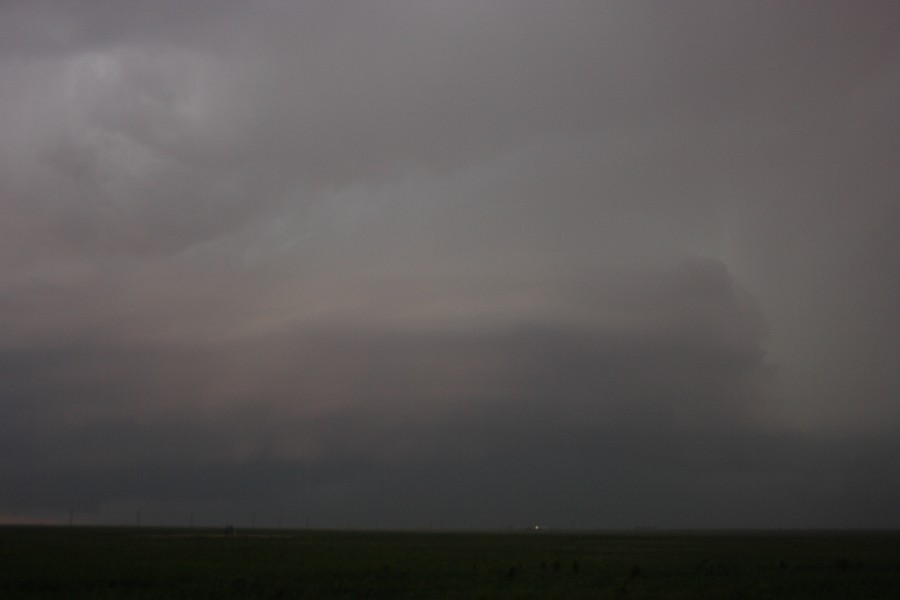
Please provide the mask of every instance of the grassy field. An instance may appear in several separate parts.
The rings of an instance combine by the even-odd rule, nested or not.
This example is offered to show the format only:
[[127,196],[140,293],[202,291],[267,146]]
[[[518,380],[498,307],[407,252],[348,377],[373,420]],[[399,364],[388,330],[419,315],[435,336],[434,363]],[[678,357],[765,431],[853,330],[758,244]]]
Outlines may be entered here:
[[275,531],[247,530],[226,537],[223,531],[192,529],[40,527],[1,527],[0,532],[0,598],[491,598],[685,598],[708,597],[749,598],[900,598],[900,533],[642,533],[628,534],[365,532]]

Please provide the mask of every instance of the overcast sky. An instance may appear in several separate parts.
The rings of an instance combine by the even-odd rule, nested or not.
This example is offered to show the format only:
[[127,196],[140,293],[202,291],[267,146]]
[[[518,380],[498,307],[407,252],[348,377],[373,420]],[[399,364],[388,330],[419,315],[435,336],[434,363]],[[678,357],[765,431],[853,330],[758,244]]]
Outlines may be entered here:
[[900,527],[900,4],[892,0],[755,2],[374,1],[370,2],[5,0],[0,15],[0,521],[124,523],[187,524],[285,525],[335,527],[820,527]]

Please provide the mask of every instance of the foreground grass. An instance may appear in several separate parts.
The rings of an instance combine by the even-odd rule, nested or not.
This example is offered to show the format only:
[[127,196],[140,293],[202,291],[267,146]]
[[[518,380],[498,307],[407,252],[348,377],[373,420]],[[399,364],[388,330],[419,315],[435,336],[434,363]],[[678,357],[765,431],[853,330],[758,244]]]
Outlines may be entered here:
[[312,531],[245,531],[226,538],[220,531],[110,528],[0,527],[0,598],[452,598],[685,598],[708,597],[756,598],[900,598],[900,533],[600,534],[318,532]]

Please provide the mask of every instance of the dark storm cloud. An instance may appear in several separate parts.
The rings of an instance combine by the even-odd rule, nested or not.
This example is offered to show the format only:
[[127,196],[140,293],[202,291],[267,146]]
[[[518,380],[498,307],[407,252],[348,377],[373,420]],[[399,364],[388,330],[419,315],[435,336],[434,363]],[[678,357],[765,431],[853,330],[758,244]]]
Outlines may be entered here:
[[[601,297],[594,290],[580,290],[571,296],[608,304],[631,316],[614,327],[586,328],[548,322],[519,321],[487,328],[421,332],[371,331],[335,324],[243,342],[186,348],[87,346],[17,355],[5,378],[11,410],[4,435],[18,451],[3,467],[11,486],[5,501],[17,509],[29,504],[61,510],[70,502],[84,510],[138,498],[179,502],[184,506],[216,496],[216,502],[257,503],[271,517],[277,497],[340,525],[340,512],[329,508],[332,485],[355,497],[371,498],[376,504],[354,508],[370,518],[392,519],[391,505],[427,504],[409,525],[426,525],[429,518],[456,525],[497,525],[496,519],[564,518],[565,495],[582,490],[570,502],[608,497],[607,485],[623,486],[629,474],[644,473],[648,486],[681,471],[716,469],[728,472],[771,468],[771,458],[755,449],[730,448],[725,430],[746,433],[755,418],[767,369],[762,357],[759,315],[740,295],[721,263],[693,262],[672,271],[629,278]],[[566,516],[583,523],[616,523],[583,506]],[[523,508],[500,508],[517,497],[526,498]],[[36,370],[42,373],[42,387],[31,388]],[[336,503],[348,512],[355,503],[344,498]],[[470,506],[454,518],[449,508]],[[229,488],[227,477],[242,483]]]
[[195,511],[218,523],[257,510],[272,519],[300,505],[328,524],[503,525],[538,519],[565,525],[891,526],[896,490],[884,480],[896,463],[898,322],[898,136],[900,13],[894,3],[746,3],[130,2],[3,2],[0,12],[0,392],[3,488],[0,515],[63,514],[72,506],[98,520],[115,520],[152,504],[160,522]]

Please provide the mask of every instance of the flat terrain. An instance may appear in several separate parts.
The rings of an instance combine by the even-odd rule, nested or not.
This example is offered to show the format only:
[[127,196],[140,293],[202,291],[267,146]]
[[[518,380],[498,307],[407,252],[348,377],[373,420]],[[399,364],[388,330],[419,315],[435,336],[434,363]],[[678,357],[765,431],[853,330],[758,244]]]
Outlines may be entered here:
[[40,527],[0,527],[0,598],[468,598],[872,598],[900,598],[900,533],[638,533],[630,534],[363,532],[278,531],[243,530],[226,537],[224,531],[195,529]]

